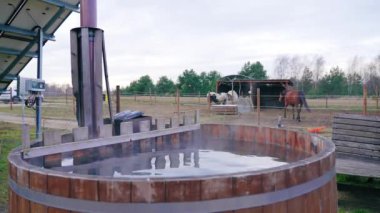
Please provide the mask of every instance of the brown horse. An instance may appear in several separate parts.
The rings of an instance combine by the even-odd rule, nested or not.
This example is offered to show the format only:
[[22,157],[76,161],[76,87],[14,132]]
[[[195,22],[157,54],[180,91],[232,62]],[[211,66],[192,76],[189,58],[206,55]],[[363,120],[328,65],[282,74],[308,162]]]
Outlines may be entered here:
[[282,102],[284,98],[284,118],[286,118],[286,113],[288,105],[291,105],[293,110],[293,119],[295,119],[295,115],[294,112],[296,106],[297,108],[297,116],[296,120],[300,122],[300,113],[303,105],[305,105],[306,110],[309,112],[311,112],[306,101],[304,93],[301,91],[290,89],[287,87],[285,87],[285,91],[284,89],[280,94],[279,99],[280,102]]

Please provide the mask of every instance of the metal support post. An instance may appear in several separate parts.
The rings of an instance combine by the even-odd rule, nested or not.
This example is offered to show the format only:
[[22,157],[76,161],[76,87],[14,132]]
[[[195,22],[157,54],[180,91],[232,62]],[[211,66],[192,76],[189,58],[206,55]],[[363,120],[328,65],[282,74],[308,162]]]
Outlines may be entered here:
[[92,28],[76,28],[71,30],[71,52],[73,91],[73,93],[76,99],[76,113],[79,126],[83,127],[86,126],[90,128],[90,138],[96,138],[99,134],[100,128],[103,124],[102,93],[102,50],[103,30]]
[[80,3],[80,14],[81,14],[80,18],[80,22],[82,27],[87,27],[96,28],[97,26],[97,1],[95,0],[81,0]]
[[[37,72],[37,79],[42,79],[42,69],[43,45],[43,30],[40,26],[39,31],[38,50]],[[41,126],[41,99],[38,94],[36,98],[36,139],[42,139]]]
[[107,59],[106,55],[105,42],[104,36],[103,34],[102,45],[103,59],[104,71],[106,86],[108,100],[109,112],[110,117],[111,121],[112,125],[113,123],[112,104],[110,89],[108,74],[108,70]]
[[[102,79],[102,55],[103,57],[106,82],[108,79],[107,63],[105,55],[104,39],[103,30],[96,28],[97,22],[96,0],[81,0],[81,28],[76,28],[71,30],[71,55],[73,91],[76,101],[76,112],[78,124],[81,127],[89,127],[89,138],[97,138],[100,134],[100,130],[103,125]],[[112,108],[109,112],[112,120]],[[109,86],[107,82],[107,89],[109,92]],[[112,107],[109,101],[109,108]],[[108,95],[109,100],[111,98],[109,94]]]

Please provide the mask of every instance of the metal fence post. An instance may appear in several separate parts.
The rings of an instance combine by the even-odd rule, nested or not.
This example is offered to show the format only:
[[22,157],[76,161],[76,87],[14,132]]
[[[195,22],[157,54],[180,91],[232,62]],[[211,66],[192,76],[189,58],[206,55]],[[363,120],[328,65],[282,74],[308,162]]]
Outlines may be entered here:
[[67,106],[68,103],[68,88],[66,88],[65,93],[65,102]]
[[258,125],[260,125],[260,88],[257,88],[257,113]]
[[152,95],[151,88],[149,88],[149,92],[150,100],[150,104],[152,104]]
[[119,113],[120,111],[120,87],[118,84],[116,87],[116,113]]
[[209,114],[211,111],[211,102],[210,97],[208,92],[207,97],[207,101]]
[[375,88],[376,90],[375,94],[376,92],[376,109],[379,109],[379,89],[377,84]]
[[366,115],[367,115],[367,85],[365,84],[363,84],[363,114]]
[[10,88],[10,102],[9,100],[10,106],[10,110],[13,110],[13,99],[12,95],[13,91],[11,86]]
[[179,117],[180,103],[180,95],[179,90],[178,88],[176,92],[177,100],[177,111]]
[[76,115],[76,100],[74,96],[72,96],[72,102],[73,104],[72,105],[74,114]]

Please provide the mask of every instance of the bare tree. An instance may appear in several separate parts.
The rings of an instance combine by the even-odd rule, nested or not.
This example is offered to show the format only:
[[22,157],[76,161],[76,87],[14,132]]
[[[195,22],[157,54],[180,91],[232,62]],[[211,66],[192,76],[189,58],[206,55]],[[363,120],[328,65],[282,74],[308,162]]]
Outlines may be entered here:
[[374,62],[376,66],[376,72],[377,76],[380,76],[380,53],[379,55],[375,57]]
[[45,89],[44,95],[47,96],[55,96],[64,95],[68,92],[66,91],[71,91],[71,86],[68,84],[57,84],[51,83],[53,84],[46,84]]
[[275,61],[275,69],[274,69],[276,74],[279,79],[282,79],[286,77],[289,69],[289,61],[290,61],[289,57],[285,55],[286,56],[278,56]]
[[380,54],[375,57],[375,61],[379,66],[380,64]]
[[318,55],[314,57],[314,67],[313,71],[314,83],[314,89],[316,89],[317,85],[318,82],[320,78],[323,74],[324,70],[325,60],[323,56],[319,55]]
[[[347,69],[347,75],[349,76],[353,76],[356,74],[362,77],[363,77],[362,60],[360,57],[356,56],[354,56],[349,62]],[[353,83],[354,83],[353,78],[348,78],[347,81],[347,94],[351,94],[352,92]],[[365,81],[364,78],[363,80]]]
[[369,93],[373,94],[377,96],[378,96],[380,92],[380,55],[376,56],[373,62],[369,64],[366,68],[366,75],[365,77],[367,81],[366,81],[368,88]]
[[309,68],[306,65],[303,69],[303,72],[300,80],[301,86],[301,90],[307,92],[311,90],[313,86],[313,75]]
[[305,67],[305,65],[302,61],[302,59],[298,56],[296,55],[292,57],[289,62],[290,78],[295,80],[297,85],[296,85],[298,88],[298,84],[300,77],[301,79],[302,72]]

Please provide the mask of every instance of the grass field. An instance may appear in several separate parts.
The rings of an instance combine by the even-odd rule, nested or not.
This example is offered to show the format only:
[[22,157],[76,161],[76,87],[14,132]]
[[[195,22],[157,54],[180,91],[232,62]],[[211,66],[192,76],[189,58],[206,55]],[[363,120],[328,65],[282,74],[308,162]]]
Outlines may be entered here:
[[3,212],[7,203],[8,198],[7,191],[8,166],[7,161],[7,156],[10,151],[11,150],[20,145],[21,133],[21,129],[20,125],[12,124],[1,122],[0,123],[0,212]]

